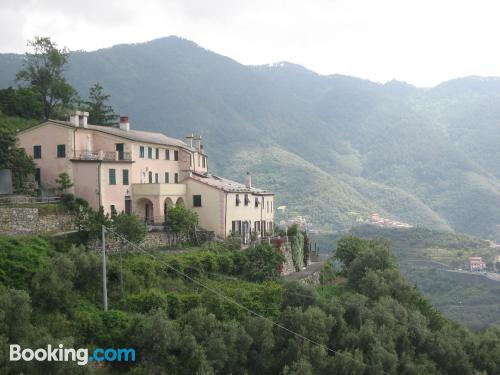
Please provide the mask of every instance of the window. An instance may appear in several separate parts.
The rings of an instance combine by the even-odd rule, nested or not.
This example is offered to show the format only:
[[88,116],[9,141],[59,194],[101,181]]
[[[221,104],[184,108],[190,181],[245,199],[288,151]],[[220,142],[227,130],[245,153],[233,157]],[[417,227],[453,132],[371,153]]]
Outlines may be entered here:
[[149,183],[153,183],[153,175],[151,171],[149,173],[149,180],[148,178]]
[[159,148],[156,148],[155,153],[155,158],[158,159],[159,159]]
[[144,146],[140,146],[140,158],[144,158],[145,156],[145,148]]
[[116,170],[114,169],[109,169],[109,185],[115,185],[116,183]]
[[42,155],[42,152],[41,145],[35,145],[33,148],[33,158],[36,159],[41,159]]
[[179,160],[179,154],[178,150],[174,150],[174,160],[177,161]]
[[259,199],[257,196],[255,199],[255,207],[258,208],[259,206]]
[[236,206],[239,206],[241,202],[239,196],[239,194],[236,194],[235,202]]
[[269,207],[270,209],[269,202],[269,201],[266,202],[267,211],[269,214]]
[[171,150],[167,149],[165,151],[165,160],[170,160],[170,151]]
[[175,173],[174,176],[174,182],[177,184],[179,182],[178,173]]
[[169,183],[169,172],[165,172],[165,183]]
[[204,155],[202,158],[202,167],[205,168],[206,168],[206,158]]
[[193,206],[196,207],[200,207],[202,206],[201,195],[193,195]]
[[122,172],[122,179],[123,185],[129,185],[129,173],[128,169],[124,169]]
[[155,183],[157,183],[158,185],[159,181],[159,177],[158,173],[155,173]]
[[57,145],[57,157],[60,158],[65,158],[66,156],[65,148],[65,144],[59,144],[61,145]]
[[126,196],[125,199],[125,213],[127,214],[131,214],[132,212],[132,202],[129,196]]
[[254,222],[255,232],[259,233],[260,231],[260,221],[256,221]]
[[232,233],[235,234],[241,233],[241,220],[234,220],[236,221],[232,221]]
[[152,159],[152,147],[148,147],[148,158],[151,159]]
[[248,205],[250,201],[249,196],[248,198],[248,194],[245,194],[244,199],[244,205],[247,206],[248,206]]
[[110,212],[112,216],[113,216],[117,214],[115,205],[110,205]]
[[39,187],[41,183],[41,170],[40,168],[36,168],[35,173],[35,181],[38,185]]

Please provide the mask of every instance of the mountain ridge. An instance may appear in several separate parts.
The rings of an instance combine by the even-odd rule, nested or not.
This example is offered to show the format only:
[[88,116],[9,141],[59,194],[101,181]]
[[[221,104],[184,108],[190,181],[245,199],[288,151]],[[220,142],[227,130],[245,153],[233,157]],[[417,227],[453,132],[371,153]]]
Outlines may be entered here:
[[[181,138],[188,132],[195,131],[203,134],[213,171],[239,180],[249,168],[259,184],[276,191],[278,204],[287,204],[292,213],[308,215],[324,231],[344,230],[374,209],[393,218],[417,225],[456,230],[487,238],[500,238],[500,151],[496,145],[500,139],[500,92],[495,79],[466,77],[424,89],[399,81],[380,83],[343,75],[321,75],[299,65],[287,62],[279,66],[247,66],[181,38],[166,37],[143,43],[119,45],[90,52],[71,52],[66,76],[83,97],[97,80],[111,95],[111,101],[117,112],[129,115],[134,128],[159,131]],[[8,86],[20,66],[22,55],[0,54],[0,87]],[[350,202],[359,216],[353,215],[345,202]],[[329,197],[322,196],[320,192],[328,192]],[[295,166],[287,162],[295,159]],[[327,202],[336,202],[331,208]]]

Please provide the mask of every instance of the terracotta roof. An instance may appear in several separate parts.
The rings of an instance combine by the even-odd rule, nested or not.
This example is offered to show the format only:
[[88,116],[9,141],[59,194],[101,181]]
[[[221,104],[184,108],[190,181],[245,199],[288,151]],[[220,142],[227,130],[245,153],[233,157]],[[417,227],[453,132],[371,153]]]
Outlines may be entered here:
[[255,188],[256,187],[247,188],[244,184],[237,182],[221,177],[207,173],[202,173],[192,172],[189,178],[227,192],[244,193],[251,193],[261,195],[274,195],[271,191]]

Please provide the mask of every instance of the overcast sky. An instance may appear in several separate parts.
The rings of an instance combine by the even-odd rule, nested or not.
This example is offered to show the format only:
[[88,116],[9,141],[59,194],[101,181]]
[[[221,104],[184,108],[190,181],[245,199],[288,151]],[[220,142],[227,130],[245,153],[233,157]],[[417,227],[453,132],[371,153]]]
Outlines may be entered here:
[[141,42],[164,36],[175,35],[189,39],[206,48],[230,57],[244,64],[262,64],[288,60],[323,74],[341,73],[383,82],[393,79],[403,80],[418,86],[431,86],[448,79],[469,75],[500,76],[500,2],[480,0],[306,0],[244,0],[87,0],[83,1],[61,0],[0,0],[0,52],[24,52],[26,41],[35,35],[49,36],[61,46],[66,46],[72,50],[93,50],[121,43]]

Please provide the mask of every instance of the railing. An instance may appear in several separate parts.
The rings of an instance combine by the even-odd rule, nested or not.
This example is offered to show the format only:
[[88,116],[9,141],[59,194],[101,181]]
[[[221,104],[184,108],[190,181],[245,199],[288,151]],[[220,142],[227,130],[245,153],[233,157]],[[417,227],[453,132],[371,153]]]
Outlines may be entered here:
[[10,196],[6,197],[0,197],[0,205],[26,204],[41,204],[56,203],[60,202],[61,198],[60,196],[42,196],[38,197],[24,196]]
[[76,150],[74,160],[83,160],[90,161],[94,160],[109,161],[131,161],[131,152],[117,151],[96,151],[80,150]]

